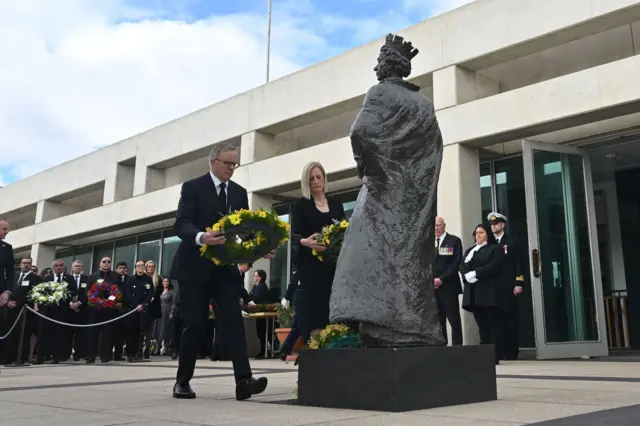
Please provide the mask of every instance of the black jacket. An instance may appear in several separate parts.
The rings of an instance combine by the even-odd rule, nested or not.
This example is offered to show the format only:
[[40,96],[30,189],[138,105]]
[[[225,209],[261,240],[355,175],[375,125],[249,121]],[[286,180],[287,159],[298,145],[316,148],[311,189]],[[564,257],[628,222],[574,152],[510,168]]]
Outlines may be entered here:
[[12,300],[16,301],[20,305],[26,303],[32,306],[33,305],[29,298],[34,287],[42,282],[41,277],[37,274],[29,271],[26,275],[22,275],[22,279],[20,272],[16,277],[16,282],[14,286],[14,290],[12,293]]
[[14,255],[12,246],[4,241],[0,241],[0,293],[7,291],[12,291],[15,278],[14,271]]
[[456,236],[447,233],[441,243],[439,248],[436,252],[436,258],[433,265],[433,278],[439,278],[443,281],[441,287],[437,290],[440,295],[446,294],[456,296],[463,293],[460,278],[458,273],[462,258],[463,250],[461,240]]
[[[490,307],[505,309],[507,301],[505,301],[502,283],[502,263],[504,259],[504,253],[501,247],[496,244],[487,244],[480,249],[475,253],[473,259],[468,263],[463,262],[468,254],[475,246],[475,245],[466,250],[462,258],[460,269],[465,284],[464,288],[462,308],[466,310],[471,311],[479,307],[483,308]],[[464,276],[467,273],[475,270],[478,281],[474,283],[468,283]]]
[[[73,276],[63,273],[62,276],[62,281],[67,283],[68,284],[67,288],[71,293],[71,287],[73,284]],[[43,277],[42,281],[45,282],[49,282],[56,281],[55,273],[54,275],[50,275]],[[64,306],[68,306],[68,304],[71,300],[73,296],[69,295],[70,296],[60,302],[59,306],[63,307]]]
[[228,277],[232,267],[224,266],[217,267],[212,261],[202,257],[200,253],[200,247],[196,242],[196,237],[199,232],[204,232],[206,228],[210,227],[228,212],[243,209],[249,209],[247,192],[243,187],[231,181],[227,182],[227,206],[222,205],[213,180],[209,172],[204,175],[186,182],[182,186],[181,195],[177,209],[175,229],[181,242],[174,257],[171,272],[172,279],[193,283],[202,283],[210,280],[213,274],[224,274]]
[[271,295],[268,287],[266,283],[262,282],[258,284],[254,285],[249,293],[250,300],[256,304],[266,304],[271,303]]

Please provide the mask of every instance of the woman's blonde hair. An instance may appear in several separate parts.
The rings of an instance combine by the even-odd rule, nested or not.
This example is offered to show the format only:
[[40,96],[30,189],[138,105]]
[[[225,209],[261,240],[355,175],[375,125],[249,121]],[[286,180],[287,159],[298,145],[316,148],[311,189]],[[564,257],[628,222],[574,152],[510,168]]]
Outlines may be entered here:
[[155,269],[154,268],[154,273],[152,279],[155,288],[156,287],[160,284],[160,278],[157,265],[154,261],[150,260],[145,263],[145,271],[149,265],[154,265]]
[[322,172],[324,179],[324,185],[323,190],[326,194],[327,191],[328,179],[324,168],[321,163],[316,161],[313,161],[304,166],[302,173],[301,182],[301,188],[302,196],[311,200],[310,176],[311,172],[314,168],[319,168]]

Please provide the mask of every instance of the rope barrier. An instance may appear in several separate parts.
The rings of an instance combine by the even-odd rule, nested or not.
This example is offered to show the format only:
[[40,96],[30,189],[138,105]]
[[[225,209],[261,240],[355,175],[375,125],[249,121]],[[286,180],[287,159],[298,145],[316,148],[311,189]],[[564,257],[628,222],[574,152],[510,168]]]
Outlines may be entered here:
[[135,309],[128,312],[118,317],[105,321],[99,323],[87,324],[73,324],[67,323],[53,319],[42,314],[36,311],[27,305],[23,307],[40,317],[56,324],[66,326],[80,328],[86,328],[95,327],[108,324],[114,322],[130,315],[137,312]]
[[4,340],[5,339],[11,334],[21,318],[24,313],[25,307],[23,307],[17,317],[14,323],[7,333],[3,336],[0,337],[0,340]]

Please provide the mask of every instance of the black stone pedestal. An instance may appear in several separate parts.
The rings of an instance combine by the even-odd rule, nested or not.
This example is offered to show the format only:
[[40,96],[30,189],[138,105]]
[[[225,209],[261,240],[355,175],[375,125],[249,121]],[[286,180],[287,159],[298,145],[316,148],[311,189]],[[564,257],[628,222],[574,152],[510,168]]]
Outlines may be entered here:
[[457,346],[402,348],[325,349],[314,350],[306,349],[299,354],[298,402],[302,405],[322,407],[398,412],[497,400],[497,391],[494,349],[493,345]]

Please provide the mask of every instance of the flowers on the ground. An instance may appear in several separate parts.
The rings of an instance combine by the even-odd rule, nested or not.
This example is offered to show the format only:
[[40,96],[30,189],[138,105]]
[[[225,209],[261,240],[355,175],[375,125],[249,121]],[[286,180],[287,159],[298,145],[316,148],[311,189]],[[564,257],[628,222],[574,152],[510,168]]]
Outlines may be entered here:
[[51,282],[46,282],[38,284],[32,289],[30,297],[35,304],[42,305],[56,305],[65,300],[71,295],[68,289],[68,283],[66,282],[58,283],[53,281]]
[[226,243],[222,246],[209,246],[205,244],[200,249],[201,256],[211,260],[217,265],[226,265],[246,263],[251,263],[265,256],[271,251],[276,249],[285,244],[289,238],[290,227],[288,223],[280,219],[276,212],[264,209],[254,210],[247,210],[243,209],[230,214],[222,218],[210,228],[206,228],[206,232],[215,231],[223,231],[226,236]]
[[340,339],[347,338],[356,338],[358,334],[345,324],[330,324],[320,331],[312,335],[309,342],[309,349],[319,349],[331,346],[331,344]]
[[348,220],[337,221],[335,219],[333,224],[324,227],[318,236],[316,242],[323,244],[328,248],[321,252],[314,250],[312,252],[315,257],[322,262],[327,261],[333,262],[337,261],[338,256],[342,247],[345,232],[348,228],[349,224]]
[[100,279],[90,287],[87,293],[89,307],[99,309],[115,308],[122,304],[122,293],[117,284],[112,284]]

